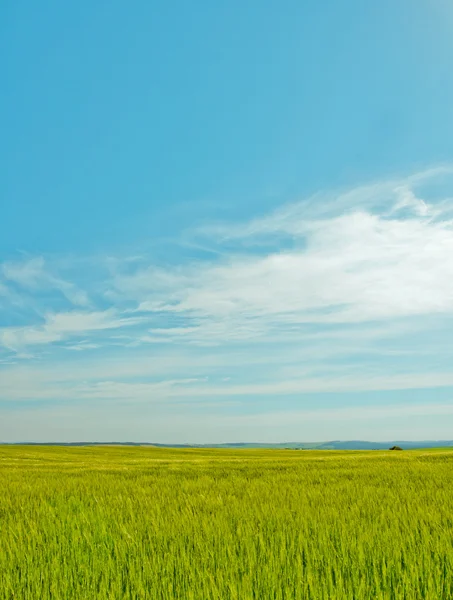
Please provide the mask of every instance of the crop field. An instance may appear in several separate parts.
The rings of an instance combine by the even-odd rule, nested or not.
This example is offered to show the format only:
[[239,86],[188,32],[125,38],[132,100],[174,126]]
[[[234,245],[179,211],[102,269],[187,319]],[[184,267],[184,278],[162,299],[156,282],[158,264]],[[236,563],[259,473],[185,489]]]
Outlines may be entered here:
[[109,599],[259,600],[276,599],[453,599],[453,451],[353,452],[330,451],[163,449],[144,447],[46,447],[0,446],[0,599],[60,600]]

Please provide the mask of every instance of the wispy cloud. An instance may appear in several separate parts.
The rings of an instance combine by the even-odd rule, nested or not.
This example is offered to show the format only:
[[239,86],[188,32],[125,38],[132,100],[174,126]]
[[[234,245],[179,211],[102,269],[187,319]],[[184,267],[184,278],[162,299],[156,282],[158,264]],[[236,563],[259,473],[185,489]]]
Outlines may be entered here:
[[[222,364],[221,360],[209,366],[209,360],[198,360],[198,365],[181,359],[176,365],[174,356],[172,369],[161,362],[155,366],[145,361],[131,369],[112,366],[106,372],[105,365],[100,365],[99,371],[90,368],[76,369],[60,373],[52,373],[44,369],[30,368],[11,369],[3,378],[0,388],[1,397],[6,400],[35,401],[54,399],[60,402],[71,400],[77,402],[105,400],[112,408],[114,401],[155,404],[182,401],[211,401],[217,398],[241,399],[291,396],[324,393],[368,392],[396,390],[432,389],[453,387],[453,375],[449,372],[415,372],[411,370],[395,374],[355,368],[326,365],[324,372],[314,366],[288,369],[274,366],[270,372],[262,373],[250,364],[248,376],[238,376],[237,371],[231,364]],[[220,367],[226,367],[236,373],[234,378],[221,376]],[[183,371],[196,372],[198,376],[175,377],[179,367]],[[162,378],[166,370],[171,377]],[[212,375],[202,375],[203,371]]]
[[52,274],[46,267],[45,261],[43,257],[34,257],[22,261],[4,262],[1,268],[2,272],[5,279],[16,284],[21,288],[31,291],[36,291],[44,289],[55,289],[62,293],[73,305],[80,306],[87,306],[89,302],[88,294],[74,284]]
[[[398,178],[381,181],[345,190],[320,192],[308,198],[279,207],[269,214],[259,216],[246,222],[212,224],[198,228],[198,234],[208,239],[215,239],[223,242],[230,240],[242,241],[248,245],[280,235],[303,236],[311,227],[311,223],[321,223],[358,210],[383,217],[392,216],[410,218],[416,216],[428,217],[439,214],[451,214],[452,209],[453,165],[447,165],[428,169],[404,178]],[[421,197],[424,193],[431,192],[431,187],[439,187],[444,193],[435,197],[432,202]]]
[[35,257],[2,263],[0,293],[26,299],[28,310],[3,311],[0,332],[2,381],[0,400],[18,400],[155,402],[233,401],[239,398],[277,398],[300,395],[453,387],[450,371],[453,311],[453,170],[446,167],[336,193],[324,193],[241,222],[192,229],[191,237],[220,250],[188,263],[184,253],[163,265],[142,254],[131,259],[118,256],[107,260],[85,259],[83,269],[64,261]]
[[7,348],[14,351],[20,351],[27,347],[58,342],[68,338],[108,329],[117,329],[126,326],[130,327],[140,322],[140,317],[127,318],[119,317],[115,310],[111,309],[101,312],[74,312],[50,314],[46,315],[43,325],[19,327],[6,327],[0,330],[0,343]]
[[[450,173],[446,168],[427,172],[404,180],[387,182],[354,190],[329,199],[321,196],[280,209],[271,215],[243,224],[204,229],[202,234],[240,242],[237,249],[221,260],[160,269],[154,266],[138,269],[131,274],[118,274],[114,281],[116,291],[137,302],[139,310],[156,314],[166,313],[186,317],[185,329],[177,325],[174,334],[181,333],[192,339],[248,339],[308,324],[333,324],[378,321],[415,316],[453,314],[453,222],[447,217],[453,203],[431,203],[416,196],[410,185],[425,183],[433,177]],[[247,251],[248,244],[264,239],[267,247],[262,251]],[[282,237],[288,241],[282,251]]]

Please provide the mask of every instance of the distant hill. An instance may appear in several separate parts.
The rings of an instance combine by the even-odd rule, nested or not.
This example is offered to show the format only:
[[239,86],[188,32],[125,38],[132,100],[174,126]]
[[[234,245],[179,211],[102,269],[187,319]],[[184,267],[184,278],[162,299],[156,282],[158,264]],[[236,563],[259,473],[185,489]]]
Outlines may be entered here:
[[148,446],[174,448],[211,448],[250,449],[254,448],[269,449],[293,449],[308,450],[312,449],[321,450],[385,450],[397,445],[403,449],[416,449],[442,447],[453,447],[453,440],[421,441],[405,441],[395,440],[384,442],[374,442],[357,440],[347,441],[341,441],[337,440],[333,441],[314,443],[293,442],[279,443],[246,443],[200,444],[166,444],[147,442],[69,442],[65,443],[53,442],[18,442],[14,445],[41,445],[64,446],[95,446],[100,445],[123,446]]
[[453,441],[449,440],[450,441],[405,441],[395,440],[397,441],[381,442],[357,441],[335,441],[323,443],[317,446],[317,449],[355,450],[389,449],[393,446],[398,446],[404,449],[431,448],[438,447],[453,447]]
[[232,448],[255,448],[298,449],[302,449],[307,450],[311,449],[322,450],[385,450],[395,446],[399,446],[404,449],[430,448],[441,447],[453,447],[453,440],[425,441],[403,441],[399,440],[384,442],[376,442],[356,440],[346,441],[335,440],[326,442],[313,443],[293,442],[273,444],[259,443],[235,443],[212,445],[187,445],[183,447],[201,447]]

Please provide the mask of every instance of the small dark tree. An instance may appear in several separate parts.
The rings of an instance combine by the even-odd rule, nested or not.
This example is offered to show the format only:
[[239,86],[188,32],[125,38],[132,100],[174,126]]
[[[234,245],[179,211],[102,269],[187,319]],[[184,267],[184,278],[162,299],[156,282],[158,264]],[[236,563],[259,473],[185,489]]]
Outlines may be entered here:
[[392,446],[389,450],[393,450],[391,451],[395,450],[400,451],[402,450],[402,448],[396,445]]

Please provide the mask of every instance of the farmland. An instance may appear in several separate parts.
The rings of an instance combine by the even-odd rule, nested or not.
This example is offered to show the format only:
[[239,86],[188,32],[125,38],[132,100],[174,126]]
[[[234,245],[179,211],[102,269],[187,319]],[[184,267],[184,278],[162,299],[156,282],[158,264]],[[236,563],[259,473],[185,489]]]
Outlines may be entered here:
[[54,447],[0,446],[0,600],[168,599],[201,600],[295,599],[453,599],[453,450],[392,452],[378,451],[358,452],[271,450],[228,450],[103,447]]

